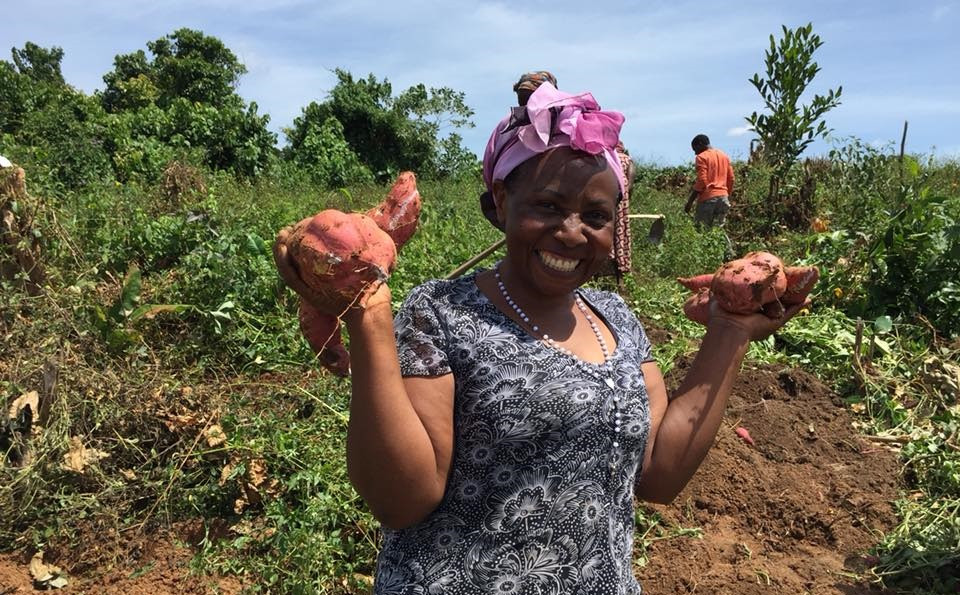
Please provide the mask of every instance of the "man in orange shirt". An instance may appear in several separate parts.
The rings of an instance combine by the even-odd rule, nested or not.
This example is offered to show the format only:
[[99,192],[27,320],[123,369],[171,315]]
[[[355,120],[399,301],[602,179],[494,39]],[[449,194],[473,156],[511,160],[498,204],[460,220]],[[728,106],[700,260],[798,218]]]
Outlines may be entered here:
[[709,228],[715,225],[722,228],[727,213],[730,207],[729,197],[733,189],[734,181],[734,173],[728,156],[720,150],[710,146],[709,138],[703,134],[697,134],[690,143],[696,155],[696,179],[684,209],[688,214],[696,198],[697,204],[694,218],[698,226],[703,225]]

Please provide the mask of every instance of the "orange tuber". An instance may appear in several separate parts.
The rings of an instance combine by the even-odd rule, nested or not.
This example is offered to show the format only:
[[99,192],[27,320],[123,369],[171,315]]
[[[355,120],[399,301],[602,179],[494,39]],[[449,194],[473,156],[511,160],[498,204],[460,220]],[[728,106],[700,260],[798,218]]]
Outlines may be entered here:
[[342,342],[340,316],[351,307],[363,307],[366,301],[395,269],[397,250],[415,233],[421,206],[415,175],[411,172],[403,172],[397,179],[383,203],[363,214],[328,209],[300,221],[294,226],[287,245],[290,256],[303,282],[312,291],[311,302],[301,298],[299,317],[301,330],[321,364],[337,375],[346,376],[350,371],[349,354]]
[[680,284],[694,292],[684,304],[684,313],[690,319],[705,325],[709,320],[711,301],[715,301],[717,306],[730,313],[745,314],[761,312],[772,318],[783,317],[787,306],[802,304],[820,277],[817,267],[784,267],[779,258],[767,252],[750,252],[742,258],[725,263],[715,273],[676,279]]

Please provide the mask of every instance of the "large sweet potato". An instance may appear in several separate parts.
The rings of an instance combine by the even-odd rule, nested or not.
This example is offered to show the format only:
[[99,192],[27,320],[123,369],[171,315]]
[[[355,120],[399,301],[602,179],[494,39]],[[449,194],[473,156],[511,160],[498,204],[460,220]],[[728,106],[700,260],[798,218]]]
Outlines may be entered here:
[[781,261],[771,254],[763,252],[753,252],[740,259],[725,263],[715,274],[710,288],[720,307],[729,312],[736,313],[750,313],[760,311],[765,304],[776,301],[786,289],[786,279]]
[[414,173],[405,172],[400,175],[383,203],[364,214],[327,210],[296,223],[286,245],[290,256],[304,284],[308,286],[313,294],[311,304],[301,298],[300,311],[300,328],[321,364],[337,375],[349,375],[350,356],[342,342],[340,316],[350,307],[363,307],[367,298],[386,280],[395,268],[397,251],[416,230],[421,204]]
[[296,223],[289,246],[290,253],[304,282],[314,291],[316,297],[314,304],[321,312],[337,316],[354,304],[363,305],[365,297],[376,290],[377,286],[388,278],[396,263],[396,247],[391,238],[368,216],[356,213],[345,213],[330,209]]

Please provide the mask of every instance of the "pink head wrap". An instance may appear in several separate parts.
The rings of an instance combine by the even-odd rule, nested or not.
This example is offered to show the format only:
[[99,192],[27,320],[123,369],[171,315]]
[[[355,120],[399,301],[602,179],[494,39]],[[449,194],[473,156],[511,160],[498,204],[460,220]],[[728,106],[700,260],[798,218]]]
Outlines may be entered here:
[[486,147],[483,160],[483,178],[488,192],[481,197],[481,203],[485,216],[499,227],[491,197],[494,180],[503,180],[518,166],[529,159],[550,149],[567,146],[593,155],[602,154],[615,173],[622,193],[625,185],[621,162],[615,151],[624,118],[619,112],[603,111],[589,92],[573,95],[559,91],[548,82],[543,82],[530,97],[526,106],[513,108],[510,116],[501,121],[491,135]]

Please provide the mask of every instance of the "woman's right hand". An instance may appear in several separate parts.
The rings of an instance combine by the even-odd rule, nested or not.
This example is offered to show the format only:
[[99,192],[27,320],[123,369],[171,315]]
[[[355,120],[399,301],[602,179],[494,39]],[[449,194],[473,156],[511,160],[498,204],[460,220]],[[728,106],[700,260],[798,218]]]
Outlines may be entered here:
[[292,289],[315,308],[320,301],[314,291],[303,281],[298,268],[291,255],[289,248],[289,243],[295,226],[287,226],[280,230],[274,243],[273,248],[274,260],[280,275],[286,285]]

